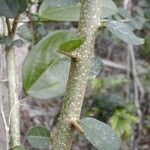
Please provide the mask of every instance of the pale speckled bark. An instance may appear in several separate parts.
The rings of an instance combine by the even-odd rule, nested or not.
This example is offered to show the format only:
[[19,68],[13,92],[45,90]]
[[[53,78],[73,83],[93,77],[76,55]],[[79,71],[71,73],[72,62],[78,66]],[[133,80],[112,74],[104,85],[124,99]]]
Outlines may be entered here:
[[94,47],[95,39],[95,33],[100,24],[100,8],[102,0],[81,0],[81,12],[79,24],[79,28],[78,35],[81,36],[86,36],[86,40],[85,42],[78,51],[78,59],[72,59],[71,64],[70,73],[67,86],[66,93],[64,98],[64,102],[62,108],[61,114],[57,125],[57,131],[54,135],[53,140],[52,150],[70,150],[75,130],[71,125],[70,120],[72,119],[79,120],[83,101],[88,80],[89,72],[90,65]]
[[10,133],[10,141],[11,147],[16,147],[14,146],[20,145],[20,114],[19,109],[20,111],[20,106],[18,98],[18,84],[16,71],[15,60],[15,49],[14,51],[13,47],[9,47],[11,48],[6,48],[6,62],[7,66],[8,82],[8,96],[9,100],[10,118],[10,127],[9,125]]

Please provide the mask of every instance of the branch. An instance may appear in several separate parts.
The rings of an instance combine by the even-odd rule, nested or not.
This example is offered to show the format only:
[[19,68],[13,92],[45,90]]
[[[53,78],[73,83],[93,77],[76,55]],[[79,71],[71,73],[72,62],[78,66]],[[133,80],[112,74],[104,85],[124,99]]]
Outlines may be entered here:
[[[5,48],[6,52],[6,63],[7,67],[8,83],[8,92],[9,106],[11,114],[10,115],[10,147],[14,147],[20,145],[20,104],[18,98],[18,79],[16,69],[15,51],[13,46],[10,46]],[[11,32],[9,34],[10,38],[11,36],[12,40],[14,40],[15,32],[16,32],[17,24],[19,17],[19,15],[17,15],[14,19]]]
[[100,10],[101,0],[81,0],[81,10],[80,19],[79,23],[78,36],[85,36],[86,40],[79,50],[78,49],[78,54],[79,58],[71,60],[71,65],[70,72],[65,95],[61,113],[59,119],[57,126],[57,131],[54,136],[53,140],[53,144],[52,146],[53,150],[70,150],[75,131],[75,130],[74,126],[73,128],[70,122],[72,119],[79,120],[83,101],[84,100],[85,92],[89,76],[89,71],[90,67],[91,59],[93,55],[93,52],[95,40],[95,33],[97,30],[99,26],[100,20]]
[[29,19],[29,21],[31,25],[32,41],[32,48],[36,43],[36,37],[35,26],[35,22],[32,16],[31,7],[33,5],[31,5],[28,10],[27,13],[27,15]]
[[130,57],[131,55],[132,67],[132,72],[134,83],[135,97],[135,105],[137,109],[137,113],[140,119],[141,122],[142,118],[142,113],[140,108],[139,93],[138,94],[139,91],[137,90],[142,90],[139,92],[142,92],[143,94],[144,90],[144,89],[138,77],[137,71],[136,68],[136,62],[135,58],[134,49],[132,45],[127,46],[129,47]]
[[103,59],[103,62],[104,66],[113,68],[122,70],[123,71],[129,71],[130,72],[131,71],[130,68],[127,67],[127,66],[117,63],[113,62],[109,60]]
[[6,50],[6,62],[7,66],[8,82],[8,92],[9,98],[10,110],[11,114],[10,121],[10,130],[11,142],[13,147],[19,145],[20,145],[20,113],[20,106],[18,98],[18,82],[16,70],[15,58],[14,49],[11,47]]
[[6,18],[6,22],[8,34],[9,36],[11,32],[10,22],[8,18]]
[[10,35],[12,39],[14,38],[16,30],[18,23],[19,18],[19,14],[14,18],[13,23],[11,33]]

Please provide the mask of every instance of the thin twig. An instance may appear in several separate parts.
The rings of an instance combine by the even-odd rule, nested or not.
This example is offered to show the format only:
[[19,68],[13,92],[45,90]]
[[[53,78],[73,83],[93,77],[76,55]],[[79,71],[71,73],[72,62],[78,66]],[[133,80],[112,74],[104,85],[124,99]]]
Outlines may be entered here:
[[[131,64],[130,59],[130,53],[128,47],[127,49],[127,69],[128,67],[127,72],[127,78],[129,82],[130,80],[130,74],[129,70],[131,70],[131,66],[130,62]],[[123,8],[126,10],[130,9],[131,5],[131,0],[124,0],[123,3]],[[126,101],[129,102],[130,96],[130,83],[129,85],[130,81],[127,85],[126,97]]]
[[[127,72],[127,77],[128,81],[131,81],[130,80],[130,71],[128,70],[131,70],[130,63],[130,56],[129,49],[127,49],[127,69],[128,67]],[[126,101],[129,102],[130,98],[130,82],[129,82],[127,84],[127,90],[126,97]]]
[[6,28],[5,25],[6,27],[5,22],[5,18],[3,17],[1,17],[2,25],[3,35],[6,35]]
[[8,35],[12,34],[11,33],[11,29],[10,22],[8,18],[6,18],[6,22]]
[[0,82],[4,83],[2,82],[7,82],[9,80],[7,79],[4,79],[0,80]]
[[11,33],[10,35],[12,39],[14,38],[17,27],[19,18],[19,14],[14,18],[13,23]]
[[142,85],[138,77],[137,71],[136,68],[136,62],[135,58],[134,49],[132,45],[129,45],[129,49],[131,57],[132,65],[132,72],[134,83],[135,97],[135,105],[137,109],[138,116],[140,117],[140,121],[142,121],[142,114],[140,106],[138,91],[138,90],[142,88],[143,89]]
[[[138,147],[141,135],[142,127],[142,120],[143,116],[142,111],[140,105],[140,100],[139,95],[140,93],[139,88],[139,84],[140,80],[139,80],[136,68],[136,63],[134,51],[134,48],[131,44],[130,48],[130,52],[132,64],[132,72],[133,78],[134,90],[134,94],[135,106],[137,110],[137,114],[138,114],[140,120],[137,126],[138,128],[138,137],[135,141],[135,136],[134,138],[134,142],[132,142],[136,144],[132,145],[134,146],[132,147],[136,150],[137,146]],[[140,86],[142,85],[140,82]]]
[[[6,117],[4,112],[3,101],[3,95],[2,90],[3,92],[2,88],[3,89],[2,83],[0,83],[0,110],[2,117],[3,122],[5,131],[5,136],[6,146],[6,150],[8,150],[9,140],[9,128],[7,124]],[[1,59],[0,66],[0,79],[2,79],[2,74],[3,70],[2,63],[2,53],[0,53],[0,58],[1,56],[0,61]]]
[[[133,135],[132,142],[132,149],[135,150],[136,150],[139,144],[139,140],[141,135],[142,123],[142,111],[140,107],[140,101],[142,97],[143,100],[144,94],[144,89],[138,77],[138,75],[136,65],[136,61],[134,51],[134,47],[132,45],[128,44],[127,53],[128,53],[128,57],[130,58],[127,58],[132,60],[131,61],[129,64],[129,60],[126,61],[128,61],[128,65],[131,66],[132,66],[132,74],[133,78],[134,94],[134,98],[135,106],[137,110],[137,113],[139,117],[140,121],[138,125],[137,124],[138,129],[138,133],[139,135],[137,139],[136,140],[135,135]],[[124,0],[124,9],[127,10],[131,10],[128,12],[132,15],[131,9],[132,7],[132,1],[130,0]],[[139,98],[139,93],[141,97]]]
[[32,16],[31,7],[33,5],[31,5],[28,10],[29,10],[27,13],[31,26],[32,40],[32,47],[35,45],[36,41],[36,37],[35,26],[35,22]]
[[122,70],[123,71],[129,71],[130,72],[131,71],[130,68],[129,68],[125,65],[124,65],[110,61],[110,60],[103,59],[103,62],[104,66],[113,68]]
[[[6,148],[6,150],[8,150],[8,149],[9,145],[8,147],[9,143],[8,140],[9,142],[9,127],[7,125],[6,117],[4,111],[2,99],[1,98],[0,107],[0,111],[2,116],[3,124],[4,122],[5,134]],[[2,97],[2,96],[1,95],[1,97]]]

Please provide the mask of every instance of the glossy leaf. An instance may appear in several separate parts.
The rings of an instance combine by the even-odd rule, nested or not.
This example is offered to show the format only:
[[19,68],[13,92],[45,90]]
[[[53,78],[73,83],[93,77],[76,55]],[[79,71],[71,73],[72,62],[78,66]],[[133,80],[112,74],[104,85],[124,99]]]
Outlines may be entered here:
[[94,78],[99,74],[102,69],[103,65],[102,59],[100,57],[96,56],[95,55],[92,59],[91,64],[89,75],[89,79],[93,79]]
[[128,25],[124,23],[117,21],[109,21],[106,26],[111,32],[124,41],[130,44],[136,45],[140,45],[144,43],[144,39],[140,38],[136,36],[135,35]]
[[32,146],[32,147],[42,149],[48,149],[50,142],[50,133],[48,129],[44,127],[38,126],[36,127],[34,127],[29,130],[27,137],[28,141]]
[[0,15],[4,16],[8,18],[12,18],[16,16],[18,12],[19,7],[18,2],[18,0],[0,0]]
[[67,41],[63,43],[59,46],[59,51],[66,52],[71,52],[75,50],[81,46],[85,40],[85,37],[79,37],[81,38],[77,38],[72,40]]
[[[80,4],[79,0],[69,0],[71,1],[65,0],[54,0],[48,1],[50,0],[45,0],[42,4],[40,8],[39,14],[40,12],[40,17],[46,19],[46,20],[63,21],[79,21],[80,12],[80,8],[81,4]],[[115,4],[112,0],[103,0],[101,8],[101,12],[99,12],[101,16],[101,18],[105,18],[110,16],[118,12],[117,6]]]
[[28,6],[27,0],[18,0],[19,8],[18,13],[21,13],[25,11],[27,7],[27,4]]
[[119,150],[121,142],[120,139],[112,129],[106,124],[93,118],[83,118],[82,120],[81,118],[80,124],[82,128],[87,139],[91,142],[93,146],[97,148],[99,150]]
[[69,72],[70,60],[70,59],[59,53],[56,51],[59,49],[59,45],[66,41],[70,40],[71,38],[75,38],[75,34],[73,32],[65,31],[61,30],[63,31],[57,31],[48,35],[39,42],[29,53],[24,63],[23,68],[22,78],[23,80],[23,84],[26,92],[33,97],[40,99],[45,99],[52,98],[57,96],[61,96],[64,93]]

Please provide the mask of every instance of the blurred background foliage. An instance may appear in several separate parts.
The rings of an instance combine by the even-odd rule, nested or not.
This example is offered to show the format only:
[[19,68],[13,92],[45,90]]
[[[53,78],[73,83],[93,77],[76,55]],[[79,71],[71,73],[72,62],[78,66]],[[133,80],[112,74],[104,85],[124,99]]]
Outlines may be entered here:
[[[137,113],[133,98],[133,93],[132,76],[130,80],[128,79],[126,73],[116,69],[104,68],[98,77],[93,79],[94,80],[89,81],[88,88],[83,108],[82,116],[92,116],[97,118],[111,125],[114,130],[121,136],[124,141],[130,140],[133,135],[134,129],[134,125],[139,123],[139,119]],[[144,86],[145,92],[144,100],[140,105],[150,105],[147,104],[150,97],[150,68],[149,64],[150,58],[150,21],[150,0],[133,0],[133,5],[131,9],[132,13],[131,15],[127,10],[123,10],[123,1],[115,0],[115,1],[119,7],[119,12],[115,15],[110,18],[117,20],[124,20],[132,29],[138,35],[145,38],[145,44],[136,48],[135,54],[137,59],[137,64],[138,74]],[[46,35],[54,30],[61,29],[66,29],[77,28],[77,23],[75,22],[67,23],[69,22],[57,22],[41,21],[41,19],[38,15],[38,13],[42,0],[30,1],[30,7],[26,13],[28,14],[29,18],[28,22],[24,23],[19,27],[18,31],[18,35],[23,39],[34,44],[35,44]],[[95,47],[97,55],[101,56],[102,58],[110,60],[116,62],[126,64],[126,49],[127,45],[123,42],[117,38],[104,28],[102,28],[101,32],[97,32],[97,38]],[[143,122],[148,131],[150,122],[149,113],[147,109],[142,111],[144,116]],[[127,85],[130,88],[127,94]],[[129,95],[129,100],[127,97],[128,93]],[[33,46],[31,45],[29,49]],[[146,106],[142,108],[149,107]]]
[[[117,20],[124,20],[132,29],[137,35],[145,39],[145,43],[141,46],[135,47],[135,52],[138,76],[141,81],[143,85],[145,94],[143,100],[140,101],[140,103],[142,114],[142,125],[141,134],[139,135],[136,134],[137,130],[134,126],[140,123],[139,118],[135,104],[134,100],[134,96],[133,75],[128,78],[126,71],[121,69],[103,65],[103,69],[96,79],[95,78],[89,82],[86,95],[85,100],[83,107],[82,116],[92,116],[98,119],[107,123],[122,137],[123,141],[131,141],[131,137],[135,136],[135,139],[140,139],[140,143],[139,150],[146,150],[150,149],[150,139],[149,135],[150,127],[150,0],[133,0],[132,2],[131,13],[123,9],[123,1],[118,0],[114,0],[119,8],[119,12],[115,15],[110,18]],[[78,26],[76,22],[53,22],[45,20],[42,20],[38,14],[40,6],[43,0],[29,0],[29,9],[25,12],[28,16],[28,18],[24,17],[27,15],[22,16],[20,25],[17,32],[21,39],[25,42],[29,42],[29,49],[39,41],[46,35],[50,32],[59,29],[72,29]],[[101,32],[97,32],[97,37],[95,46],[95,50],[96,54],[106,60],[112,61],[118,64],[122,64],[127,65],[127,45],[109,32],[109,31],[102,27]],[[129,145],[130,149],[133,150]]]

